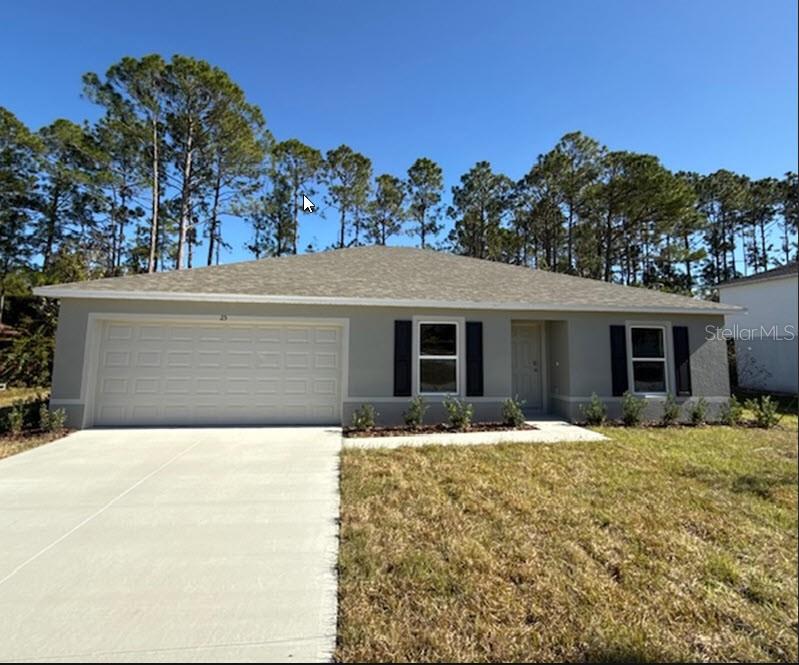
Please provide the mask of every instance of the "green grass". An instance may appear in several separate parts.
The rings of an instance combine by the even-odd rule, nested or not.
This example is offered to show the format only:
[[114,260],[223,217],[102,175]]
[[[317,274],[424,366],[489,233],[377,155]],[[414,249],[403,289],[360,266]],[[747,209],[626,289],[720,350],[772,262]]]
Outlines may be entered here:
[[18,400],[23,400],[42,396],[46,398],[49,394],[49,389],[45,388],[8,388],[5,390],[0,392],[0,407],[9,406]]
[[667,429],[602,428],[612,441],[601,443],[408,448],[392,450],[344,450],[342,458],[339,642],[336,655],[340,661],[579,661],[736,660],[797,661],[797,435],[795,418],[777,430],[714,427]]

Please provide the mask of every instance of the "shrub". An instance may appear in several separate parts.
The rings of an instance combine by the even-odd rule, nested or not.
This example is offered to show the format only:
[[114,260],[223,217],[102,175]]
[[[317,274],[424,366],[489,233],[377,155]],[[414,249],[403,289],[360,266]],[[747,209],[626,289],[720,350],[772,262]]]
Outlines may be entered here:
[[672,426],[678,421],[681,408],[673,394],[669,393],[667,396],[663,406],[663,412],[661,422],[663,426]]
[[596,394],[593,392],[587,405],[581,405],[580,409],[587,424],[590,425],[601,425],[605,422],[607,414],[607,410],[605,405]]
[[745,406],[753,413],[755,423],[757,427],[769,429],[777,425],[781,419],[781,415],[777,413],[778,405],[770,396],[763,396],[758,399],[750,399],[745,402]]
[[518,399],[518,395],[516,398],[510,398],[504,401],[502,407],[502,417],[503,421],[506,425],[518,428],[525,422],[525,417],[522,409],[524,401]]
[[473,418],[474,412],[473,404],[465,403],[456,398],[448,398],[443,401],[444,406],[448,413],[451,426],[456,429],[464,431],[468,430]]
[[646,403],[645,399],[637,397],[627,390],[623,395],[621,404],[622,414],[622,421],[625,426],[636,426],[641,423]]
[[41,403],[39,413],[39,425],[41,430],[49,432],[57,432],[63,430],[65,426],[66,417],[66,413],[64,409],[50,410],[46,403]]
[[700,426],[706,424],[707,406],[707,401],[703,398],[701,398],[691,404],[690,416],[691,422],[694,426]]
[[352,425],[354,429],[362,431],[374,428],[375,424],[375,420],[378,415],[373,405],[368,403],[363,405],[352,414]]
[[423,396],[417,396],[410,400],[409,409],[403,413],[404,421],[407,426],[411,428],[416,429],[422,425],[424,416],[429,407],[425,402]]
[[734,395],[720,408],[719,420],[723,425],[736,426],[742,422],[743,418],[743,406]]
[[11,436],[20,436],[24,428],[26,405],[24,401],[16,401],[13,404],[7,415],[7,430]]

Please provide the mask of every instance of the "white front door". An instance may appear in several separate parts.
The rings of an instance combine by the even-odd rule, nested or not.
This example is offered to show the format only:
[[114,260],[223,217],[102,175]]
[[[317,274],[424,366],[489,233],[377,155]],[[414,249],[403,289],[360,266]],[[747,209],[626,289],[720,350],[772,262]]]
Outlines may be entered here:
[[269,322],[246,323],[168,322],[154,321],[107,321],[102,323],[92,406],[93,424],[99,426],[317,424],[339,423],[342,385],[342,328],[338,325]]
[[513,396],[524,400],[524,409],[537,410],[542,409],[541,329],[541,324],[512,323],[512,384]]

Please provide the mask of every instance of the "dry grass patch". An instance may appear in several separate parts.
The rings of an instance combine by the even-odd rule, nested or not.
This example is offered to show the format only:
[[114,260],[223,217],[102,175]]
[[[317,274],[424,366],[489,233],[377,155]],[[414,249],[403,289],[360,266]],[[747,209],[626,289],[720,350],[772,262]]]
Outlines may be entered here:
[[409,448],[390,450],[345,449],[342,454],[342,539],[340,555],[339,661],[569,661],[746,660],[797,661],[797,433],[795,429],[772,431],[711,427],[673,430],[604,428],[613,441],[600,443]]
[[45,388],[8,388],[0,392],[0,407],[9,406],[19,400],[34,399],[40,397],[46,399],[49,394],[49,389]]
[[53,441],[63,437],[69,432],[61,431],[59,432],[40,432],[27,434],[17,437],[11,437],[0,434],[0,459],[28,450]]

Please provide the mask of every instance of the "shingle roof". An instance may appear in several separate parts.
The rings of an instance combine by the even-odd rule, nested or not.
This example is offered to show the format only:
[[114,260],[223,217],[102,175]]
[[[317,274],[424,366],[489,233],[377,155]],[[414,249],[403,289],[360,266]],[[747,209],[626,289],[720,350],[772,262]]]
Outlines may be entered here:
[[37,295],[65,298],[124,298],[269,302],[299,302],[325,304],[401,305],[462,308],[597,311],[723,312],[738,309],[731,306],[640,288],[617,285],[599,281],[433,251],[410,248],[370,246],[259,260],[187,270],[135,275],[43,287],[36,290]]
[[736,286],[740,284],[745,284],[762,281],[766,281],[779,278],[799,275],[799,262],[795,261],[769,270],[744,277],[734,279],[720,285],[720,288],[731,286]]

